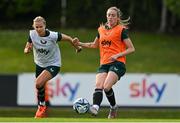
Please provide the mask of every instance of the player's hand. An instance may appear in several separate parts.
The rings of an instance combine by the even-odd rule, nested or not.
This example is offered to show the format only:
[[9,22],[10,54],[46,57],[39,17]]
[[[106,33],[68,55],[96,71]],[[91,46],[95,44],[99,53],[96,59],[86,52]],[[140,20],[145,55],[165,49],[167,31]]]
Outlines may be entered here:
[[117,55],[114,55],[110,57],[111,62],[112,61],[116,61],[118,57]]
[[27,43],[25,49],[24,48],[24,53],[27,54],[31,52],[33,46],[32,43]]
[[31,50],[29,50],[31,49],[26,47],[24,50],[25,55],[26,54],[30,53]]
[[78,38],[76,37],[75,37],[72,42],[76,49],[76,53],[80,53],[78,52],[82,51],[82,47],[80,45],[79,47],[79,42],[80,42]]
[[76,37],[75,37],[72,42],[75,46],[78,46],[79,44],[79,39]]

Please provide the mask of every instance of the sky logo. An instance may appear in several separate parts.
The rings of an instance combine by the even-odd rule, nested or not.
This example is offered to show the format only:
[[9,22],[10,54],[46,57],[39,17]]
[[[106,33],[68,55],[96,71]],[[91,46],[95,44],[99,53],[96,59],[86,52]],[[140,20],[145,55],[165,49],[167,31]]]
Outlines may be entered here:
[[155,99],[156,102],[159,102],[162,97],[163,94],[167,85],[167,83],[163,83],[161,86],[156,84],[157,83],[152,83],[148,85],[147,81],[145,80],[147,79],[143,79],[141,83],[137,83],[133,82],[134,83],[130,84],[130,96],[133,97],[143,97],[143,98],[148,96]]
[[64,84],[61,83],[60,78],[56,78],[54,82],[49,82],[48,85],[48,89],[49,87],[48,92],[49,96],[52,98],[56,96],[65,96],[63,97],[68,98],[69,101],[73,101],[75,97],[75,96],[77,93],[77,91],[80,85],[80,83],[77,83],[73,84],[69,82],[65,82]]

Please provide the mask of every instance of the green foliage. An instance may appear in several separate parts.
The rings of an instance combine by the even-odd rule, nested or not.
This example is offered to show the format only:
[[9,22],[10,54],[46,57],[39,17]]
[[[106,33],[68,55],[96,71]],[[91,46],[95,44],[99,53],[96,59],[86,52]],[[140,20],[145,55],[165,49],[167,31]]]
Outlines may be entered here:
[[171,12],[175,14],[180,18],[180,1],[178,0],[164,0],[167,7]]
[[5,16],[7,16],[9,18],[13,18],[18,15],[21,14],[19,15],[32,12],[39,13],[41,11],[47,0],[1,0],[0,3],[0,10],[4,12]]
[[17,14],[18,13],[26,13],[33,12],[37,12],[41,11],[41,10],[43,6],[46,2],[46,0],[14,0],[16,7]]
[[[0,0],[0,17],[1,21],[0,24],[0,28],[6,29],[11,28],[22,29],[26,29],[27,26],[35,16],[41,15],[45,18],[51,27],[60,27],[58,26],[69,28],[95,28],[99,26],[99,24],[106,22],[106,12],[109,7],[113,6],[117,6],[123,13],[123,20],[131,16],[131,29],[137,30],[150,31],[156,31],[159,27],[161,18],[162,4],[163,1],[167,1],[167,6],[171,12],[166,13],[168,14],[167,22],[173,22],[165,28],[170,28],[172,32],[179,31],[180,29],[177,16],[173,16],[173,20],[171,17],[171,13],[179,15],[180,12],[179,7],[179,0],[137,0],[139,1],[131,0],[103,0],[105,1],[99,0],[66,0],[66,7],[61,8],[61,0]],[[62,18],[65,18],[65,24],[61,24]]]

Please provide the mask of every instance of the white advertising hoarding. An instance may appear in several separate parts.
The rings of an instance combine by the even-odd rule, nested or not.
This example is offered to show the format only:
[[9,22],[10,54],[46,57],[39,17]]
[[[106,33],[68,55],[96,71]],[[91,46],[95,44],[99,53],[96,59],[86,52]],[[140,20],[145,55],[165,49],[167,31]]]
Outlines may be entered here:
[[[132,74],[128,73],[120,79],[114,87],[114,90],[116,98],[117,104],[120,106],[168,106],[173,107],[180,106],[180,76],[176,74]],[[67,73],[65,74],[59,74],[54,78],[48,82],[48,91],[51,105],[58,106],[70,106],[76,98],[81,97],[86,98],[92,105],[92,98],[95,87],[95,79],[96,73]],[[22,74],[19,74],[18,79],[18,89],[17,98],[18,96],[17,103],[19,105],[35,105],[37,104],[35,84],[35,79],[34,74],[30,73],[26,73]],[[105,105],[110,105],[109,104],[104,94],[102,105],[107,106]]]

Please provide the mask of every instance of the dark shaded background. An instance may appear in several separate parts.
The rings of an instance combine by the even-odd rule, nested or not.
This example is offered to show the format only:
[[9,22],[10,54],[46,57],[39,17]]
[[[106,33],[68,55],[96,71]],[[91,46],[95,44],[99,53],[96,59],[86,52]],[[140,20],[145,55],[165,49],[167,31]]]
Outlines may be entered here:
[[[112,6],[116,6],[122,10],[123,14],[122,18],[126,19],[130,16],[131,17],[130,26],[132,30],[150,31],[159,31],[162,24],[162,20],[163,2],[166,0],[137,0],[139,1],[131,0],[0,0],[0,29],[24,29],[31,28],[32,21],[35,17],[39,15],[43,16],[48,22],[47,26],[49,26],[52,28],[97,28],[102,22],[106,22],[106,17],[105,17],[107,9]],[[180,20],[177,15],[168,8],[166,8],[166,16],[164,20],[166,24],[162,32],[169,32],[176,33],[180,32],[180,24],[177,22]],[[173,1],[175,0],[170,0]],[[173,3],[176,4],[178,3]]]

